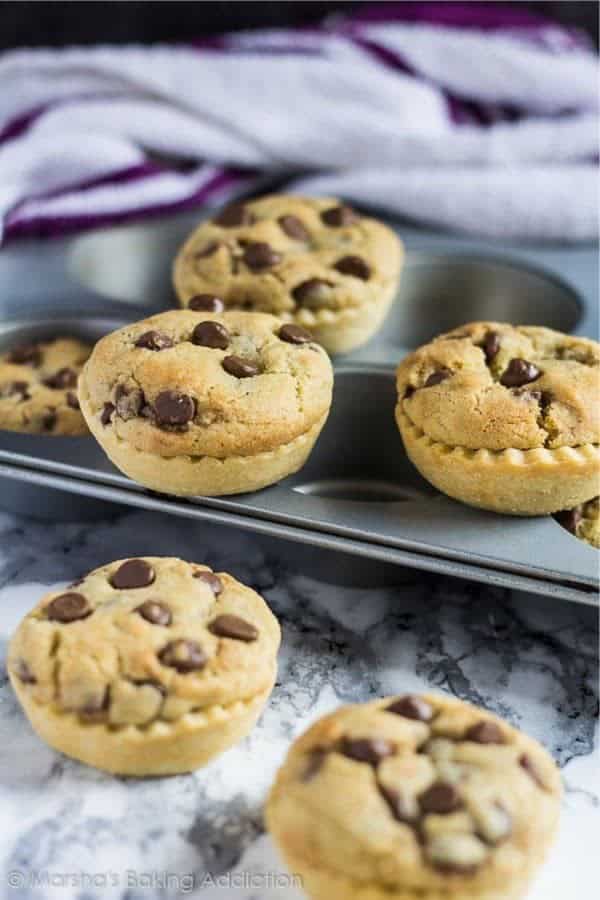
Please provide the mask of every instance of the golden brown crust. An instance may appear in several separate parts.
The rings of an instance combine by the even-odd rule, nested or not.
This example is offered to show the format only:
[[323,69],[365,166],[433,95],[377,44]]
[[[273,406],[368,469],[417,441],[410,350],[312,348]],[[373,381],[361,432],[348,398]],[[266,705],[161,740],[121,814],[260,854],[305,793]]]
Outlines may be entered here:
[[[96,346],[81,378],[82,391],[89,399],[89,415],[100,421],[108,403],[115,407],[104,427],[123,443],[137,450],[167,458],[182,455],[223,459],[232,456],[253,456],[288,443],[308,431],[327,414],[331,400],[332,369],[326,354],[316,343],[292,344],[278,338],[281,322],[273,316],[232,311],[221,315],[187,311],[167,312],[125,327],[102,339]],[[175,391],[193,399],[194,417],[181,428],[162,427],[153,414],[158,395],[166,391]],[[212,322],[227,330],[229,337],[226,349],[197,345],[192,341],[194,329],[203,322]],[[224,360],[230,356],[240,357],[256,365],[260,372],[252,377],[237,378],[224,369]],[[174,345],[157,351],[135,345],[141,336],[153,331],[167,337]],[[133,414],[127,403],[127,391],[136,401]],[[125,393],[124,407],[121,413],[118,396]]]
[[[552,760],[540,745],[492,714],[455,699],[436,695],[402,696],[343,708],[317,722],[294,743],[268,798],[267,825],[293,871],[305,876],[310,895],[316,898],[352,897],[439,900],[443,897],[496,899],[522,896],[530,878],[547,851],[556,830],[561,796],[560,776]],[[425,717],[414,713],[415,700]]]
[[[218,216],[201,224],[191,235],[179,252],[174,265],[174,286],[183,306],[194,296],[205,293],[218,295],[228,308],[243,308],[272,313],[309,329],[330,353],[345,352],[365,342],[379,326],[396,292],[403,252],[401,243],[393,232],[375,219],[342,214],[342,223],[327,224],[328,211],[345,209],[335,198],[312,198],[282,195],[269,195],[244,204],[243,223],[234,226],[220,224]],[[257,268],[247,264],[246,248],[252,244],[266,244],[275,255],[271,264]],[[316,289],[301,289],[314,280],[320,282]],[[340,262],[352,258],[351,264]]]
[[[587,339],[571,337],[549,329],[488,322],[478,322],[462,326],[420,348],[401,362],[397,374],[398,395],[404,414],[422,431],[433,440],[447,445],[490,450],[574,447],[600,441],[600,344]],[[509,374],[510,360],[523,360],[535,368],[528,374]],[[485,343],[495,334],[498,350],[486,356]],[[437,383],[425,385],[432,376]]]
[[83,435],[89,433],[80,410],[77,395],[77,379],[82,368],[91,351],[91,346],[77,339],[69,337],[58,337],[52,340],[16,345],[0,355],[0,429],[34,434],[53,435]]
[[[168,558],[149,557],[134,561],[134,578],[119,584],[116,577],[130,561],[117,561],[93,571],[66,591],[50,592],[23,620],[9,645],[8,670],[17,693],[38,732],[61,751],[99,767],[134,774],[187,770],[221,749],[218,723],[224,740],[255,720],[273,685],[280,634],[278,623],[260,596],[225,573],[214,575],[208,567]],[[135,584],[135,566],[151,574]],[[135,736],[140,730],[147,740]]]

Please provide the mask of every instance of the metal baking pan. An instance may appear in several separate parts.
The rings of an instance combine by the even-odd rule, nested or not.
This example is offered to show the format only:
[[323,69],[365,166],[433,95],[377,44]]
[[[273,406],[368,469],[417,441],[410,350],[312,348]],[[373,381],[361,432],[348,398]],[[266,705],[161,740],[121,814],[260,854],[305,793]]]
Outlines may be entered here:
[[[36,512],[54,515],[66,492],[80,496],[87,515],[102,513],[105,502],[137,506],[247,529],[367,559],[473,579],[586,603],[597,603],[598,553],[560,527],[552,518],[520,519],[472,509],[438,494],[418,474],[406,457],[393,417],[395,398],[393,369],[404,353],[437,333],[476,318],[544,325],[568,332],[597,335],[597,255],[594,249],[494,247],[494,254],[485,243],[401,230],[409,249],[399,299],[379,335],[360,350],[335,361],[336,379],[331,416],[307,464],[300,472],[263,491],[229,498],[201,498],[184,501],[150,493],[114,469],[92,438],[56,438],[0,433],[1,503],[31,514],[29,491],[34,491]],[[0,346],[60,330],[95,338],[126,321],[172,306],[169,269],[174,250],[190,227],[190,216],[165,222],[114,229],[43,247],[25,245],[10,247],[7,262],[0,253],[0,296],[4,296]],[[44,321],[49,309],[65,317],[77,307],[78,318]],[[26,265],[28,273],[27,298],[17,302]],[[13,318],[27,308],[28,321]],[[108,312],[119,321],[97,317]]]

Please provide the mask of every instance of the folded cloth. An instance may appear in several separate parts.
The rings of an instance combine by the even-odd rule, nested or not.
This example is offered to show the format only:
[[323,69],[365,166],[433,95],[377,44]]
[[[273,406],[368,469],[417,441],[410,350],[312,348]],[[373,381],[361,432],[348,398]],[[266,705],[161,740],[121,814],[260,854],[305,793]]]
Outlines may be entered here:
[[388,3],[369,7],[353,17],[336,17],[318,28],[244,32],[190,45],[131,46],[11,51],[0,56],[0,235],[51,234],[204,204],[213,205],[258,188],[272,175],[290,191],[333,194],[416,221],[491,236],[577,241],[597,236],[598,60],[586,36],[516,7],[474,3]]

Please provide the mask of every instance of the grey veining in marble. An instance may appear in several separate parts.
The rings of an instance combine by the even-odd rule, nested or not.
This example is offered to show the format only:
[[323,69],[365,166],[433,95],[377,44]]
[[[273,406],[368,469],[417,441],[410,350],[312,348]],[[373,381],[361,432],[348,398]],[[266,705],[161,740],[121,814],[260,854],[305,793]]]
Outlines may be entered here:
[[[278,561],[277,548],[237,532],[144,513],[130,513],[103,523],[51,525],[0,515],[0,897],[15,900],[119,898],[129,900],[199,896],[213,900],[296,900],[300,895],[289,882],[262,827],[261,806],[269,785],[291,739],[319,715],[341,703],[426,687],[474,701],[504,716],[546,744],[562,767],[566,788],[561,834],[551,857],[531,893],[531,900],[565,900],[573,895],[573,872],[577,873],[578,896],[591,896],[597,882],[593,867],[600,815],[594,746],[597,711],[597,616],[592,609],[406,572],[400,585],[368,589],[333,586],[320,580],[318,553],[308,572]],[[109,777],[56,754],[39,741],[18,709],[4,669],[6,642],[20,618],[49,587],[60,586],[87,570],[115,558],[143,554],[183,556],[226,570],[261,591],[281,620],[284,637],[277,688],[259,725],[246,740],[195,775],[140,781]]]

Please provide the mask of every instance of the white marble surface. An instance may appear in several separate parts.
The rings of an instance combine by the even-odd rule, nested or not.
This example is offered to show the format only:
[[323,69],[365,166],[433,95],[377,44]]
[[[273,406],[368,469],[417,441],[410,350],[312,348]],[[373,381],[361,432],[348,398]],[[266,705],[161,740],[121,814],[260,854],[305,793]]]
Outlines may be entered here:
[[[530,900],[568,900],[597,895],[596,844],[600,824],[598,762],[593,746],[597,709],[597,616],[591,609],[413,574],[401,586],[371,589],[333,587],[319,581],[319,559],[304,573],[282,565],[266,546],[240,533],[137,512],[95,524],[41,524],[0,514],[0,897],[12,900],[172,898],[191,895],[214,900],[296,900],[300,895],[288,885],[261,823],[261,807],[268,785],[292,738],[317,716],[343,702],[427,687],[481,703],[543,741],[562,767],[566,788],[561,831],[553,853],[531,892]],[[281,619],[284,636],[278,685],[262,721],[249,738],[201,772],[188,776],[140,781],[112,778],[57,755],[35,737],[20,711],[8,683],[4,665],[7,639],[19,620],[45,590],[70,582],[81,572],[119,557],[146,554],[178,555],[228,570],[261,591]]]

